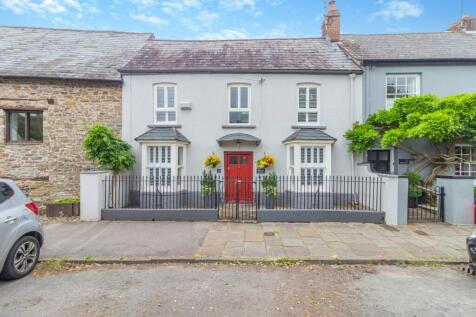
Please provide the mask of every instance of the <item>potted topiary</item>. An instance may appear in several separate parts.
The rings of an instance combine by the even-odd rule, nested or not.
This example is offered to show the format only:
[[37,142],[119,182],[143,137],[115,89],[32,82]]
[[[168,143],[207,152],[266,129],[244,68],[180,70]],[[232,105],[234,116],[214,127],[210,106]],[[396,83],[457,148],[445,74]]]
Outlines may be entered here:
[[410,208],[414,208],[418,207],[418,203],[419,199],[423,194],[422,190],[418,187],[419,184],[421,179],[420,175],[414,172],[408,172],[404,174],[404,175],[408,177],[408,207]]
[[273,172],[269,174],[264,176],[261,183],[264,190],[265,196],[265,208],[268,209],[274,209],[276,205],[276,203],[278,196],[278,178],[275,172]]
[[216,180],[211,171],[203,171],[202,176],[202,178],[200,182],[201,186],[201,194],[204,200],[204,207],[206,208],[210,208],[214,207],[216,199],[215,198]]
[[46,204],[46,215],[49,217],[71,217],[80,216],[80,203],[79,199],[75,198],[66,198],[60,199]]

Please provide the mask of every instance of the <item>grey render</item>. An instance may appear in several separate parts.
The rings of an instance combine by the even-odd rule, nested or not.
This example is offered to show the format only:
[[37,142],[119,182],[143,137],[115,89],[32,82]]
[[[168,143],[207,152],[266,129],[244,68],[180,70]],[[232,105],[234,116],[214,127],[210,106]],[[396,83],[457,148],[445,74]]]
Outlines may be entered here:
[[134,33],[107,31],[96,31],[40,28],[18,27],[0,27],[0,77],[7,77],[51,78],[68,79],[104,80],[121,81],[120,73],[116,70],[129,61],[144,44],[147,39],[153,38],[152,33]]
[[[476,92],[476,37],[464,33],[442,32],[439,33],[389,34],[375,35],[344,35],[340,46],[357,62],[361,65],[364,71],[363,78],[363,110],[362,117],[365,118],[386,106],[386,74],[420,74],[420,94],[433,94],[440,97],[457,94]],[[391,167],[393,173],[401,174],[407,171],[409,164],[399,164],[400,159],[412,158],[411,154],[401,150],[392,152]],[[425,142],[412,142],[412,146],[422,149],[429,154],[436,150]]]
[[[326,142],[332,144],[332,166],[329,166],[328,174],[341,175],[351,175],[353,166],[343,134],[359,116],[362,97],[361,70],[338,46],[323,39],[290,39],[286,40],[188,41],[151,41],[122,70],[124,80],[123,89],[123,138],[133,146],[139,164],[134,172],[141,174],[141,146],[134,139],[146,132],[154,122],[154,85],[162,83],[174,83],[177,88],[177,104],[192,104],[185,110],[179,107],[177,115],[179,131],[189,140],[186,157],[186,174],[197,175],[204,169],[203,161],[207,155],[214,153],[223,158],[225,151],[252,151],[254,162],[267,152],[278,159],[273,171],[282,175],[287,174],[285,140],[296,131],[298,104],[298,85],[302,83],[313,83],[319,85],[321,91],[319,112],[320,122],[315,126],[325,130]],[[228,123],[228,85],[237,83],[249,85],[251,105],[250,125],[231,127]],[[246,134],[262,142],[216,142],[222,138],[226,138],[231,134]]]

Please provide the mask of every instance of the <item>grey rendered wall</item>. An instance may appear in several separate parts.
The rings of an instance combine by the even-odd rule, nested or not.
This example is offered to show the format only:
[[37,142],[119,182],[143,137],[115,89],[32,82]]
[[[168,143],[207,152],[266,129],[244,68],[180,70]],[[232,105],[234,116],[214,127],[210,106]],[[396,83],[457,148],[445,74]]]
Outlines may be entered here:
[[[354,86],[355,92],[351,93],[351,77],[347,75],[272,74],[162,74],[158,75],[124,75],[123,96],[123,138],[132,145],[138,159],[137,173],[140,173],[140,148],[134,138],[145,132],[153,122],[154,113],[153,92],[154,84],[165,82],[177,84],[178,102],[192,102],[192,110],[178,110],[179,129],[191,142],[187,150],[187,174],[194,175],[201,173],[205,156],[212,153],[219,154],[223,159],[223,152],[227,150],[247,150],[254,152],[254,161],[265,153],[273,154],[278,160],[274,170],[279,174],[286,174],[286,152],[282,141],[294,131],[292,127],[297,121],[298,83],[316,83],[321,85],[321,98],[320,125],[326,127],[325,132],[338,139],[332,150],[332,175],[350,175],[352,170],[351,158],[348,152],[346,142],[343,135],[358,114],[350,108],[360,109],[362,105],[362,80],[360,75],[356,76]],[[251,124],[257,127],[253,129],[226,129],[221,126],[227,124],[228,90],[227,85],[233,83],[247,83],[251,85]],[[241,132],[251,134],[263,140],[260,146],[244,146],[220,147],[216,141],[220,137],[233,132]],[[261,76],[264,80],[261,84],[259,80]]]
[[414,73],[421,74],[421,94],[433,94],[442,97],[462,93],[476,92],[476,64],[471,65],[400,65],[396,66],[392,65],[383,65],[366,67],[365,80],[366,85],[365,90],[365,96],[364,117],[385,107],[386,93],[386,84],[385,77],[387,73]]
[[456,225],[465,224],[469,225],[475,223],[473,206],[474,202],[474,198],[473,189],[476,179],[469,177],[443,177],[437,177],[436,185],[444,188],[445,195],[444,200],[444,206],[445,222]]

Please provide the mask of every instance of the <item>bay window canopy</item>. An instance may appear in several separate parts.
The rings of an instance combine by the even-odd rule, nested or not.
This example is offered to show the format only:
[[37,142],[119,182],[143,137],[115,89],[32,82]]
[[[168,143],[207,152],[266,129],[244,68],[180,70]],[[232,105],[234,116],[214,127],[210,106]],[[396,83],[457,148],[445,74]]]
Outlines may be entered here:
[[222,146],[227,143],[234,143],[238,144],[243,143],[251,143],[256,145],[257,146],[261,143],[261,139],[258,138],[254,136],[244,133],[232,133],[219,138],[217,141],[220,146]]
[[324,132],[320,129],[314,128],[301,128],[299,129],[298,129],[284,140],[283,143],[288,143],[294,141],[329,141],[333,143],[338,140]]
[[332,153],[331,147],[336,141],[336,139],[319,129],[315,128],[300,128],[293,133],[283,141],[286,147],[287,174],[291,176],[298,176],[302,185],[307,185],[311,186],[321,184],[325,176],[331,175]]
[[154,127],[143,134],[134,139],[139,142],[156,141],[176,141],[181,142],[186,144],[190,144],[190,142],[177,128],[171,127]]
[[154,127],[138,137],[135,140],[141,144],[141,165],[142,175],[148,177],[152,184],[157,182],[163,185],[170,186],[172,177],[177,177],[179,180],[181,176],[186,175],[186,163],[187,147],[190,142],[182,133],[175,128],[171,127]]

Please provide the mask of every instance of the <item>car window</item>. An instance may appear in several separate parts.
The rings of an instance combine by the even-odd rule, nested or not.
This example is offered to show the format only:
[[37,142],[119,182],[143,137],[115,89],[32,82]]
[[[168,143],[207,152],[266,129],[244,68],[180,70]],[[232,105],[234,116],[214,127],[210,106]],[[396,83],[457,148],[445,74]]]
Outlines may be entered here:
[[14,192],[13,191],[6,183],[0,182],[0,205],[13,196]]

